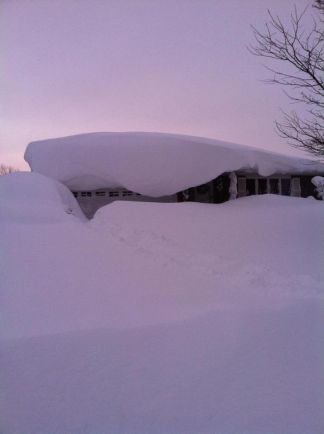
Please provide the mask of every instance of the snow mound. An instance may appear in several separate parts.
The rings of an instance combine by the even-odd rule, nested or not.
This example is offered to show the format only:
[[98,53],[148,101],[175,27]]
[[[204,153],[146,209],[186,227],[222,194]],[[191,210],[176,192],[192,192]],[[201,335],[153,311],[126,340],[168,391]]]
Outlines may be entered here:
[[79,224],[43,225],[25,226],[12,222],[10,230],[3,230],[2,238],[11,249],[7,249],[3,258],[7,276],[2,293],[2,325],[0,336],[18,337],[106,327],[117,328],[130,328],[175,322],[213,310],[226,309],[252,310],[261,306],[266,308],[281,305],[284,301],[299,295],[308,297],[323,292],[323,274],[322,257],[317,253],[323,251],[324,233],[318,231],[324,217],[324,208],[321,202],[266,195],[239,199],[219,205],[190,203],[159,204],[128,202],[116,202],[100,209],[92,221]]
[[86,190],[122,187],[141,194],[156,197],[173,194],[187,188],[205,183],[223,173],[244,169],[256,171],[265,177],[275,173],[324,173],[324,165],[307,160],[290,157],[249,147],[206,138],[160,133],[129,132],[125,133],[102,132],[85,134],[33,142],[28,145],[24,156],[32,170],[58,180],[73,190]]
[[[0,239],[5,247],[1,255],[2,278],[0,282],[1,304],[0,350],[1,354],[0,432],[7,434],[234,434],[323,434],[323,355],[322,351],[323,309],[323,268],[324,232],[319,230],[324,218],[324,208],[319,201],[272,195],[244,198],[222,204],[116,202],[101,209],[91,222],[70,218],[61,224],[38,221],[36,213],[34,223],[26,225],[10,218],[0,226]],[[2,180],[2,198],[16,200],[24,214],[27,201],[43,202],[50,212],[63,213],[57,184],[40,175],[16,174]]]
[[318,196],[322,199],[324,200],[324,177],[320,176],[314,176],[311,181],[316,188]]
[[63,184],[36,173],[22,172],[18,172],[0,177],[0,199],[1,203],[0,214],[0,221],[5,222],[9,220],[30,223],[49,221],[49,222],[58,221],[72,218],[68,215],[74,215],[84,220],[83,214],[76,200],[70,191]]

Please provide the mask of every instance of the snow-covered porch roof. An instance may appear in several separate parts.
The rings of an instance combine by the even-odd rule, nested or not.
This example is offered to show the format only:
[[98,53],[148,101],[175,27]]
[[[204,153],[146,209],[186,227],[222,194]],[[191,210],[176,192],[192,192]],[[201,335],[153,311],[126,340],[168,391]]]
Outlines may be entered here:
[[32,170],[62,182],[72,190],[87,190],[122,187],[141,194],[156,197],[173,194],[179,191],[208,182],[224,172],[239,171],[253,171],[263,176],[269,176],[273,174],[324,174],[324,165],[310,160],[291,157],[246,146],[224,142],[213,139],[173,134],[141,132],[98,132],[38,141],[29,144],[25,153],[25,158]]

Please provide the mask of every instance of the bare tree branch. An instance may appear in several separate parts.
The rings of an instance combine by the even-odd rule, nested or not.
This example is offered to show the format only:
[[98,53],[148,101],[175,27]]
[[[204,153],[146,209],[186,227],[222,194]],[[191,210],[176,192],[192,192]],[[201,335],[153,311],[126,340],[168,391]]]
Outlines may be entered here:
[[315,2],[314,7],[318,9],[322,12],[324,13],[324,0],[315,0]]
[[313,19],[311,27],[306,30],[303,23],[310,10],[307,6],[300,14],[295,6],[290,16],[289,24],[285,25],[279,16],[274,15],[268,10],[269,20],[263,31],[252,27],[256,44],[248,48],[251,53],[257,56],[277,61],[277,68],[274,61],[267,69],[273,74],[270,79],[264,80],[268,83],[280,85],[288,89],[285,93],[292,103],[302,103],[307,110],[306,115],[301,118],[296,112],[284,113],[282,121],[274,123],[280,136],[287,139],[292,146],[305,150],[320,158],[324,158],[324,118],[323,113],[324,103],[324,0],[314,0],[314,6],[321,14]]

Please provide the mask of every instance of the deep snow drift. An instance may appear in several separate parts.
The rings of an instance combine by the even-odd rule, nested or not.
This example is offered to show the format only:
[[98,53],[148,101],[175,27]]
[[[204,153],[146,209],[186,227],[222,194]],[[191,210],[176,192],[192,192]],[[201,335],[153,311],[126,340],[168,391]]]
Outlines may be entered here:
[[16,222],[20,221],[24,223],[53,222],[68,221],[72,219],[67,215],[72,215],[84,220],[85,218],[78,203],[71,192],[63,184],[39,174],[26,172],[17,172],[0,178],[0,222]]
[[[65,216],[58,221],[42,220],[24,211],[31,197],[19,198],[22,219],[10,218],[18,213],[15,202],[9,199],[27,180],[9,175],[2,190],[2,199],[14,207],[1,217],[2,256],[1,301],[0,432],[6,434],[216,434],[323,434],[323,297],[324,203],[311,199],[271,196],[243,198],[220,205],[186,203],[180,204],[114,203],[99,210],[92,221],[85,221],[65,212],[63,202],[55,201],[56,214]],[[43,184],[45,178],[39,176],[35,182]]]
[[41,173],[62,182],[73,190],[89,190],[103,188],[123,187],[140,194],[156,197],[174,194],[187,188],[205,183],[223,173],[244,169],[251,169],[266,177],[274,173],[324,173],[324,165],[308,160],[290,157],[241,145],[228,143],[213,139],[162,133],[133,133],[92,133],[32,142],[28,146],[24,157],[33,171]]

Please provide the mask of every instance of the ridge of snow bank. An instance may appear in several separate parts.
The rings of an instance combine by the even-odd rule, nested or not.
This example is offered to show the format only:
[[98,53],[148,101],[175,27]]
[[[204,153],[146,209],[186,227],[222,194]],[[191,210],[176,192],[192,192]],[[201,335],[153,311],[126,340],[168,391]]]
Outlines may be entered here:
[[32,142],[28,146],[25,153],[25,159],[29,164],[33,172],[38,172],[62,182],[72,190],[87,190],[122,187],[141,194],[156,197],[170,195],[182,190],[205,183],[225,172],[241,170],[253,170],[266,177],[275,173],[324,173],[324,165],[305,159],[300,159],[245,146],[212,139],[181,135],[161,133],[133,132],[118,133],[114,132],[101,132],[84,134]]
[[22,172],[19,172],[0,177],[0,200],[1,204],[0,211],[0,222],[17,221],[26,223],[62,221],[63,220],[71,219],[71,214],[83,220],[85,218],[76,200],[67,187],[57,181],[37,173]]
[[[0,180],[0,186],[6,184],[8,191],[0,198],[20,204],[21,220],[8,216],[0,224],[2,278],[0,282],[1,304],[0,351],[1,355],[0,432],[7,434],[164,434],[322,434],[324,421],[322,392],[323,388],[322,365],[323,296],[324,206],[320,201],[273,195],[252,196],[221,204],[116,202],[100,209],[93,220],[82,222],[63,213],[55,182],[36,174],[13,174]],[[34,200],[47,202],[50,211],[67,217],[60,225],[55,220],[39,220],[38,208],[33,219],[25,211],[26,202]]]
[[4,252],[2,263],[7,275],[2,284],[2,324],[0,336],[9,338],[106,327],[117,328],[131,328],[157,324],[166,324],[213,310],[224,309],[249,310],[279,306],[296,297],[314,297],[323,292],[323,271],[321,253],[324,245],[324,235],[320,230],[324,215],[323,203],[314,200],[267,195],[240,199],[220,205],[189,203],[159,204],[132,202],[116,202],[100,209],[93,220],[82,223],[68,215],[62,225],[42,223],[35,216],[35,225],[26,225],[11,219],[0,227],[4,244],[8,246]]

